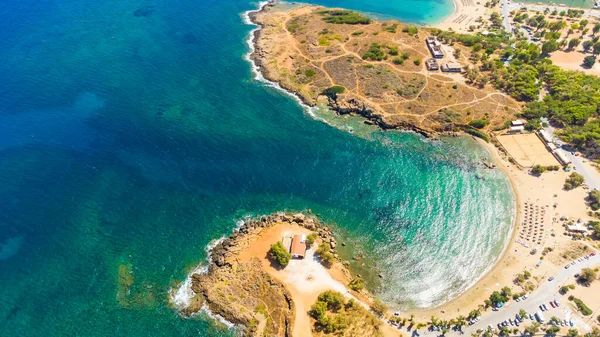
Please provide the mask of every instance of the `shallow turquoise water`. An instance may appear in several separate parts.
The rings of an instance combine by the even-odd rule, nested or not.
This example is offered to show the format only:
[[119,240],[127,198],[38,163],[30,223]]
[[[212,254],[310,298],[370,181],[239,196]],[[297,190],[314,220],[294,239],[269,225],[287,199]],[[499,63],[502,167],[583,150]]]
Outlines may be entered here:
[[[0,150],[0,333],[4,336],[182,336],[217,336],[230,334],[202,316],[183,321],[167,303],[169,291],[205,257],[205,245],[234,229],[235,222],[245,216],[276,211],[312,209],[328,222],[337,222],[352,252],[366,251],[371,272],[382,272],[387,282],[374,290],[396,307],[438,304],[480,275],[500,253],[510,228],[512,197],[506,179],[498,172],[481,169],[480,160],[487,154],[469,138],[433,142],[408,133],[378,131],[361,126],[356,119],[328,117],[340,125],[340,130],[312,118],[287,96],[256,81],[243,55],[248,51],[244,41],[252,27],[243,24],[241,13],[257,6],[246,1],[92,2],[79,0],[5,1],[0,6],[4,29],[0,31]],[[119,265],[130,265],[135,279],[130,293],[118,301]],[[342,130],[352,124],[355,136]]]

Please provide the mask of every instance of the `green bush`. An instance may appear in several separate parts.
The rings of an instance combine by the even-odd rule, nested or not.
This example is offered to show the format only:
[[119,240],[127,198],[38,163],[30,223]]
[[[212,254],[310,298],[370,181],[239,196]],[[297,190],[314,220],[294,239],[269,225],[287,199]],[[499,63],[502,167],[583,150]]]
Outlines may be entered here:
[[582,315],[586,316],[590,316],[593,312],[592,310],[579,299],[577,298],[573,298],[573,300],[577,306],[577,307],[582,314]]
[[331,246],[327,243],[322,243],[317,249],[314,254],[319,257],[321,261],[325,265],[329,267],[332,266],[335,261],[335,257],[333,255],[330,251],[331,250]]
[[314,243],[317,237],[317,235],[316,233],[312,233],[306,237],[306,241],[305,241],[308,248],[310,248]]
[[400,57],[396,57],[392,60],[393,64],[399,65],[403,64],[404,60],[404,59]]
[[530,171],[532,175],[536,176],[540,176],[542,173],[546,172],[547,168],[544,166],[537,164],[533,166]]
[[580,174],[576,172],[572,172],[566,180],[564,185],[564,189],[566,190],[570,190],[580,186],[584,183],[584,177]]
[[348,284],[349,288],[355,291],[359,292],[364,289],[364,280],[361,278],[355,278]]
[[413,60],[413,63],[418,66],[422,65],[421,64],[421,59],[417,58],[418,59]]
[[473,120],[469,122],[469,125],[478,129],[482,129],[489,125],[489,121],[481,119],[477,119],[479,120]]
[[466,128],[464,131],[467,133],[479,138],[483,139],[484,141],[489,142],[490,140],[489,136],[481,131],[477,130],[478,129]]
[[381,61],[387,58],[387,57],[380,44],[376,43],[372,43],[370,47],[367,52],[364,53],[362,57],[364,60]]
[[411,36],[417,34],[418,32],[418,28],[414,26],[407,26],[402,29],[402,32],[404,32]]
[[376,313],[379,315],[383,315],[388,310],[388,306],[380,300],[378,299],[374,299],[373,303],[371,305],[371,309]]
[[287,266],[292,257],[291,255],[286,249],[280,241],[278,241],[278,242],[272,245],[271,246],[269,252],[270,257],[280,265],[285,267],[286,266]]
[[323,19],[325,22],[335,24],[371,24],[372,20],[361,14],[357,12],[349,10],[325,10],[317,12],[325,16]]

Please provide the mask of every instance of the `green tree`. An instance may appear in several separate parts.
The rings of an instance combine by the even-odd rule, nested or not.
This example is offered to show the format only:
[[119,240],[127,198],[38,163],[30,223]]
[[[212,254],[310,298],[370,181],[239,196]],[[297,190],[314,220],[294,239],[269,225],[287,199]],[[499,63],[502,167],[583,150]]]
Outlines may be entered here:
[[568,44],[568,48],[569,50],[573,50],[575,48],[580,44],[580,40],[577,38],[572,38],[574,39],[569,40]]
[[567,337],[578,337],[579,335],[579,333],[577,329],[569,329],[567,333]]
[[531,168],[530,173],[535,176],[539,176],[547,170],[546,167],[542,166],[543,165],[536,164]]
[[531,336],[532,336],[539,332],[540,328],[540,323],[535,321],[529,325],[525,327],[524,332],[526,335]]
[[332,266],[335,261],[335,257],[333,255],[330,251],[331,250],[331,246],[327,243],[322,243],[317,249],[314,254],[319,257],[322,263],[329,267]]
[[292,257],[291,255],[279,240],[278,242],[272,245],[271,246],[269,252],[270,257],[279,264],[279,265],[284,267],[288,265]]
[[566,180],[564,185],[564,189],[566,190],[570,190],[576,188],[580,186],[584,183],[584,177],[580,174],[576,172],[572,172]]
[[553,52],[559,49],[559,45],[557,41],[555,40],[551,40],[544,42],[542,45],[542,53],[546,55],[548,55]]
[[309,248],[314,244],[314,243],[317,237],[317,235],[316,233],[312,233],[307,236],[305,241],[308,249]]
[[593,191],[589,192],[588,197],[586,198],[589,205],[592,209],[592,210],[596,210],[600,209],[600,191],[598,190],[591,190]]
[[593,56],[586,56],[584,59],[583,63],[584,67],[589,68],[593,67],[596,61],[596,58]]
[[592,283],[593,281],[597,279],[597,274],[595,270],[591,268],[583,268],[581,272],[579,278],[579,280],[588,284]]
[[561,329],[557,326],[548,326],[545,331],[547,335],[552,336],[556,336],[556,335],[560,330]]
[[593,42],[591,40],[587,40],[582,43],[583,50],[586,52],[590,52],[589,51],[592,47],[593,46]]

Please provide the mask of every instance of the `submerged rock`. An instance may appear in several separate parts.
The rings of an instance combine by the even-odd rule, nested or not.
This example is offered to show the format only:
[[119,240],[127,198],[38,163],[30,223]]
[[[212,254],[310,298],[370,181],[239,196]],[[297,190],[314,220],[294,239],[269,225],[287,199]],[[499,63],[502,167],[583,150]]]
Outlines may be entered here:
[[154,6],[149,5],[138,9],[134,12],[134,16],[137,17],[145,17],[149,16],[155,11]]

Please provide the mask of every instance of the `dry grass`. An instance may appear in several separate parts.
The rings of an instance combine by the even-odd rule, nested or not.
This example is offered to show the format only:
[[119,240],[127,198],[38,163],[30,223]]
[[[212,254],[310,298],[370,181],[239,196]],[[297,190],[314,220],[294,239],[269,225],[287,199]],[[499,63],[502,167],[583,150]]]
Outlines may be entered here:
[[[424,40],[429,34],[427,30],[421,28],[416,36],[411,36],[401,31],[406,25],[396,22],[374,22],[368,25],[328,24],[322,20],[322,15],[317,13],[322,7],[306,6],[289,10],[281,10],[276,7],[257,16],[257,21],[263,24],[264,28],[258,41],[258,60],[265,68],[266,76],[289,90],[299,93],[305,102],[315,105],[324,89],[336,85],[346,87],[346,92],[340,96],[342,101],[356,100],[383,117],[387,123],[401,125],[408,123],[423,129],[439,131],[447,129],[455,124],[466,124],[473,119],[486,119],[490,121],[490,129],[499,128],[520,109],[520,104],[490,87],[478,88],[465,84],[462,75],[426,71],[425,60],[431,57]],[[387,59],[381,61],[363,60],[363,56],[375,42],[379,44]],[[409,55],[401,64],[396,64],[392,61],[403,54]],[[395,33],[386,31],[393,23],[397,25]],[[397,50],[398,55],[391,55],[390,50]],[[437,60],[441,65],[450,60]],[[414,64],[417,58],[422,64]]]

